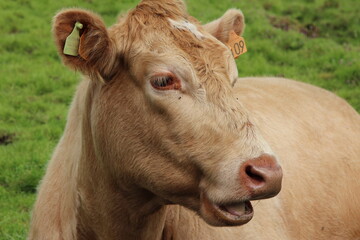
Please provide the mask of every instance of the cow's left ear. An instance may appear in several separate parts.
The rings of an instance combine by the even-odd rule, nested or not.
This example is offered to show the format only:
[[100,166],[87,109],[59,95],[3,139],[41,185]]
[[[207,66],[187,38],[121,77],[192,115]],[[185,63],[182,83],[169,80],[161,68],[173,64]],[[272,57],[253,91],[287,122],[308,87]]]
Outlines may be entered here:
[[219,40],[224,43],[227,43],[229,40],[229,35],[232,30],[234,30],[236,34],[240,36],[243,34],[245,27],[245,20],[243,14],[240,10],[234,9],[229,9],[222,17],[204,25],[204,29],[215,37]]
[[[53,32],[58,51],[65,65],[73,69],[79,70],[92,78],[107,79],[111,73],[116,56],[116,48],[114,43],[110,38],[105,25],[100,17],[92,12],[80,9],[67,9],[60,12],[54,17],[53,24]],[[71,49],[69,55],[69,50],[64,52],[64,48]],[[68,35],[72,35],[71,39],[67,41]]]

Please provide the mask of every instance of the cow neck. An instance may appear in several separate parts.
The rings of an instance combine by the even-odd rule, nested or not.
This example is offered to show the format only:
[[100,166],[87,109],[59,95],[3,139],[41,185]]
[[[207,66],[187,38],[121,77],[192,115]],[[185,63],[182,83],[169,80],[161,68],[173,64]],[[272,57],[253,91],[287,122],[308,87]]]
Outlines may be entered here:
[[77,238],[90,240],[93,239],[106,239],[110,240],[115,239],[162,239],[166,216],[166,208],[161,208],[161,201],[152,194],[145,190],[141,189],[135,189],[134,186],[117,183],[109,174],[96,156],[95,151],[91,128],[91,122],[90,115],[92,107],[92,100],[99,90],[99,86],[91,82],[86,98],[83,116],[82,141],[82,151],[79,163],[77,185],[78,198],[77,217]]

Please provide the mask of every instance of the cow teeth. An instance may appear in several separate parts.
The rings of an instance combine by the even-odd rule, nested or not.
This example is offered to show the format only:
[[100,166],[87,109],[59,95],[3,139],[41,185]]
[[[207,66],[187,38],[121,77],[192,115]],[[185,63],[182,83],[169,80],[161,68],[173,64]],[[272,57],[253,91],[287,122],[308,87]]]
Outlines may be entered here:
[[245,214],[246,212],[246,205],[243,201],[242,203],[233,204],[229,205],[224,205],[223,208],[224,209],[231,214],[237,216],[241,216]]

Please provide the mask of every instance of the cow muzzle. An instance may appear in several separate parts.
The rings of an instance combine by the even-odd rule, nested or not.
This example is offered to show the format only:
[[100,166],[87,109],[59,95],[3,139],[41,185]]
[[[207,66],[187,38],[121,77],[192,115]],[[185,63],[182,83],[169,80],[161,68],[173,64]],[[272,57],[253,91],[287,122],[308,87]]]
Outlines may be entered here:
[[281,189],[282,177],[282,169],[274,157],[267,154],[260,155],[260,157],[248,160],[241,165],[239,172],[239,186],[244,190],[245,196],[239,196],[244,200],[238,201],[231,201],[225,204],[218,204],[210,200],[206,193],[202,191],[200,202],[201,200],[200,215],[210,224],[217,226],[235,226],[242,225],[250,221],[253,216],[253,208],[250,201],[273,197],[279,193]]

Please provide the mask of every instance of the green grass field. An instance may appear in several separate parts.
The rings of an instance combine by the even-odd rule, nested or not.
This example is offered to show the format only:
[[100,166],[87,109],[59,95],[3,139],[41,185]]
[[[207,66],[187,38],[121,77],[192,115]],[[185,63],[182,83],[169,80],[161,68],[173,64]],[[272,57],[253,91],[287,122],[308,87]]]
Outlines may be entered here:
[[[0,0],[0,171],[0,240],[25,239],[29,227],[30,211],[35,199],[36,188],[45,170],[46,164],[64,128],[68,107],[80,75],[65,68],[61,63],[52,40],[51,27],[52,16],[60,9],[66,7],[80,7],[92,10],[102,15],[108,26],[115,22],[118,14],[136,5],[137,1],[91,0],[67,0],[61,1],[39,0]],[[248,52],[237,60],[240,76],[280,76],[310,83],[327,89],[346,99],[356,110],[360,111],[360,21],[359,13],[360,0],[305,0],[299,1],[277,0],[225,0],[221,1],[211,0],[188,0],[188,11],[204,23],[220,16],[229,8],[240,8],[245,14],[247,25],[244,36],[247,42]]]

